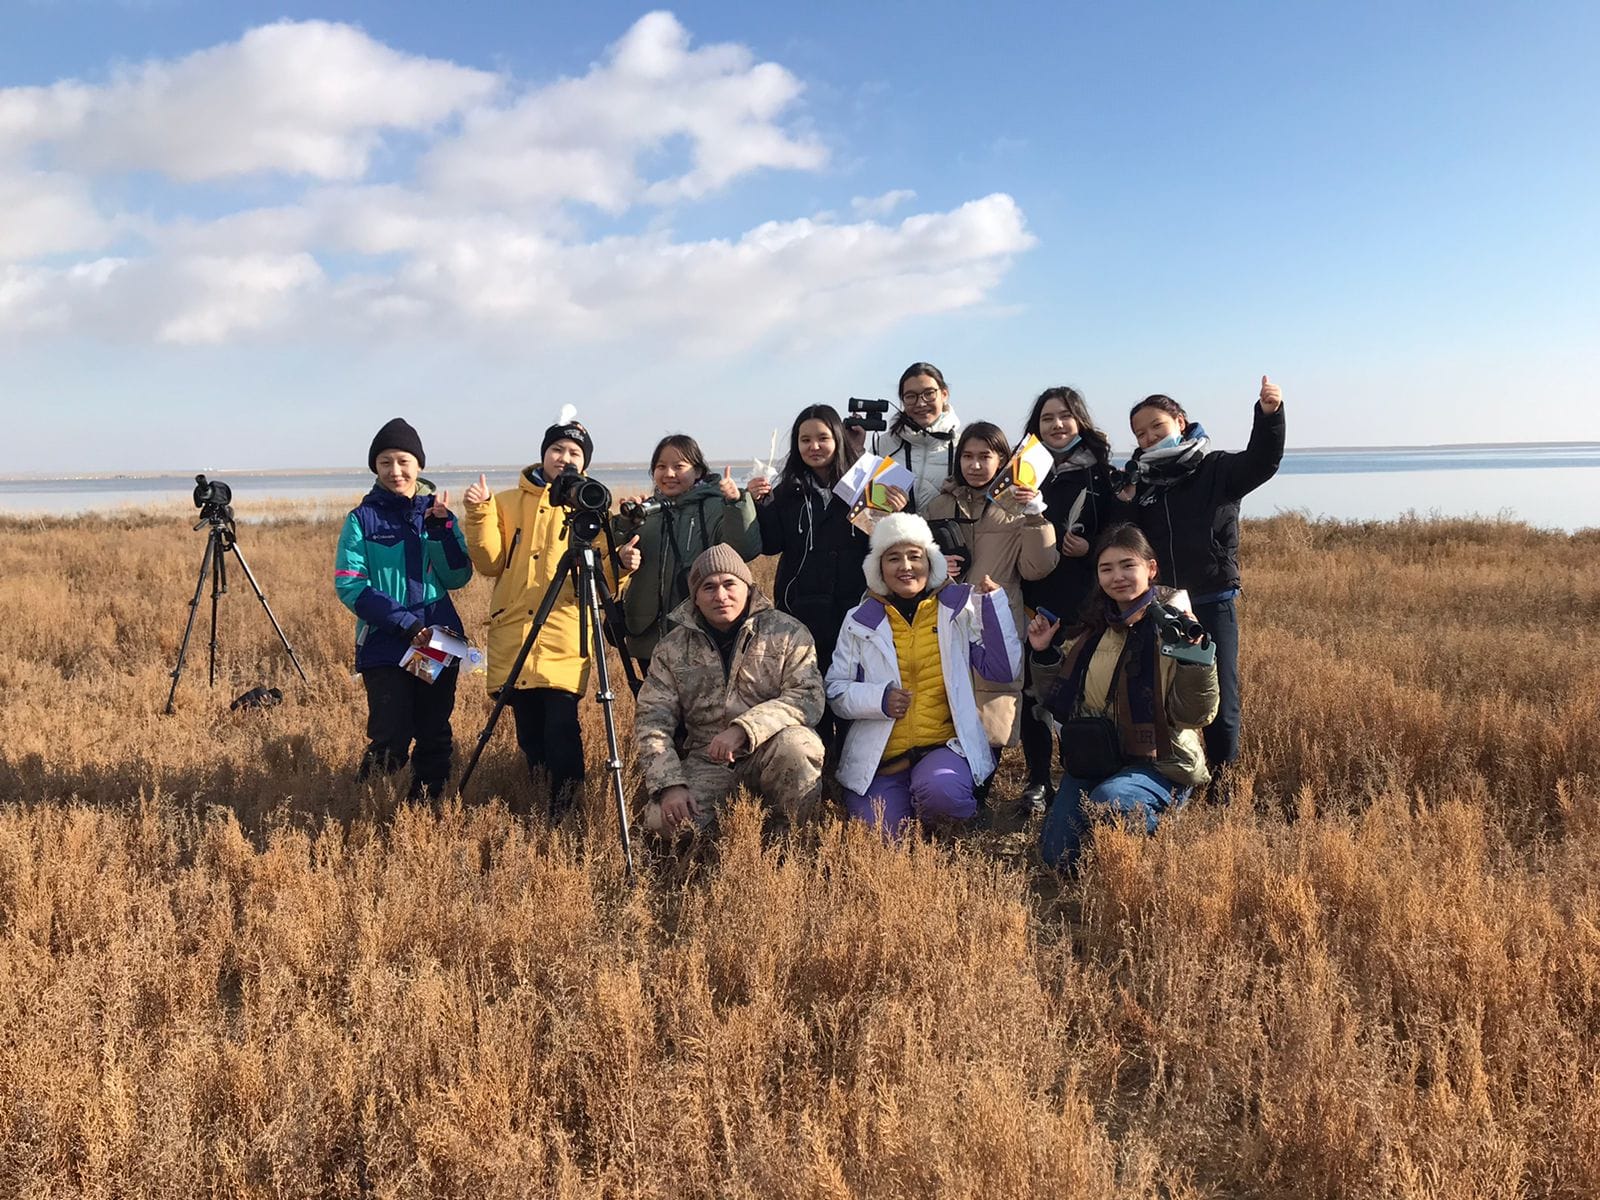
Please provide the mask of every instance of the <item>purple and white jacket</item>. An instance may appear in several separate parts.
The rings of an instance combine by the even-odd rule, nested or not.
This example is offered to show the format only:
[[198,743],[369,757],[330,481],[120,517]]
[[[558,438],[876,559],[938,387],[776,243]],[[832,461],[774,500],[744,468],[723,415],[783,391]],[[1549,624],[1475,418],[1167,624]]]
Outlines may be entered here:
[[[973,674],[997,683],[1012,681],[1021,665],[1021,644],[1004,590],[980,594],[970,584],[946,583],[935,593],[939,607],[936,624],[942,676],[957,736],[948,745],[966,758],[977,784],[988,778],[996,767],[974,695]],[[883,602],[871,596],[847,613],[825,681],[827,698],[834,713],[851,722],[837,769],[838,781],[855,793],[865,793],[877,772],[895,724],[882,707],[887,688],[901,686],[901,674],[893,636]]]

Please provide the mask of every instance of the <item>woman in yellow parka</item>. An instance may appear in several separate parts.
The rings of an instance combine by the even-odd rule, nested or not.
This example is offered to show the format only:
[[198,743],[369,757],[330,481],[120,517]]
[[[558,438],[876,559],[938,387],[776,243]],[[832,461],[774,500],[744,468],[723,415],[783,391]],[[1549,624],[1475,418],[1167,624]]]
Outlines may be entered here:
[[[509,684],[512,689],[507,705],[514,716],[518,743],[535,779],[547,772],[552,821],[559,821],[569,808],[584,777],[584,758],[577,704],[587,685],[589,660],[579,652],[582,615],[572,583],[568,580],[515,681],[507,678],[569,542],[565,529],[567,510],[549,501],[549,482],[570,468],[583,473],[592,459],[592,438],[568,405],[544,434],[540,463],[523,468],[516,487],[492,495],[483,476],[465,492],[467,550],[477,573],[496,580],[490,607],[488,646],[488,685],[492,694]],[[638,568],[640,556],[636,537],[617,549],[617,560],[625,574]],[[529,811],[526,804],[512,806],[519,812]]]

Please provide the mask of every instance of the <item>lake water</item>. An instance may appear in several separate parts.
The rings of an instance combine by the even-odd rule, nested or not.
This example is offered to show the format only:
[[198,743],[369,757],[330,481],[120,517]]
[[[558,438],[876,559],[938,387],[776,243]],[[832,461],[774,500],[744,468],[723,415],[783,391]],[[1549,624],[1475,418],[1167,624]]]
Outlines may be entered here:
[[[1245,516],[1267,516],[1284,509],[1343,519],[1385,519],[1411,512],[1420,515],[1510,517],[1536,526],[1569,530],[1600,526],[1600,443],[1478,447],[1290,450],[1276,478],[1244,500]],[[0,513],[64,515],[117,509],[186,506],[191,504],[192,475],[148,475],[114,477],[0,479]],[[236,513],[246,521],[279,501],[316,501],[332,512],[349,507],[373,484],[370,472],[219,472],[215,473],[233,488]],[[513,485],[518,466],[471,466],[424,472],[438,487],[450,489],[454,503],[482,471],[496,489]],[[620,496],[649,490],[649,475],[644,463],[597,464],[593,473]]]

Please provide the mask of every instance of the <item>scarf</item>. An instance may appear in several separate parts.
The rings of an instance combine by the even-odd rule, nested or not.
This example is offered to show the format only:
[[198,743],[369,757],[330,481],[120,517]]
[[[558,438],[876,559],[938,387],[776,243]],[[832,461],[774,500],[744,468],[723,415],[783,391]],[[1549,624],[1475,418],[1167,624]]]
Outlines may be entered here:
[[1059,452],[1050,450],[1054,464],[1047,479],[1052,480],[1069,470],[1093,469],[1096,461],[1093,449],[1081,441]]
[[1137,485],[1136,503],[1142,506],[1153,504],[1162,493],[1194,472],[1209,451],[1209,439],[1199,422],[1190,422],[1184,439],[1178,446],[1148,450],[1136,450],[1129,462],[1126,475]]
[[1125,645],[1114,669],[1109,698],[1094,698],[1094,703],[1109,699],[1124,759],[1134,762],[1151,762],[1173,755],[1172,733],[1165,710],[1165,700],[1159,679],[1158,629],[1154,619],[1134,620],[1158,599],[1155,587],[1150,589],[1126,610],[1120,610],[1108,599],[1106,603],[1107,626],[1088,630],[1073,643],[1047,706],[1061,720],[1071,719],[1085,700],[1084,692],[1089,666],[1107,627],[1114,626],[1126,630]]

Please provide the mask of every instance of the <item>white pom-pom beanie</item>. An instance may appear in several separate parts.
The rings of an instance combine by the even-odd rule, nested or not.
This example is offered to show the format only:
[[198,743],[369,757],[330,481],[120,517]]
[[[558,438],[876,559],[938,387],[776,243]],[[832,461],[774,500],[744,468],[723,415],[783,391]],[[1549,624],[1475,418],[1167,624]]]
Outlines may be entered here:
[[936,544],[927,522],[921,516],[901,512],[890,514],[880,519],[871,533],[869,552],[862,565],[868,589],[879,595],[889,594],[881,569],[881,556],[889,549],[902,544],[916,545],[923,549],[929,562],[928,590],[936,588],[949,579],[946,558]]

